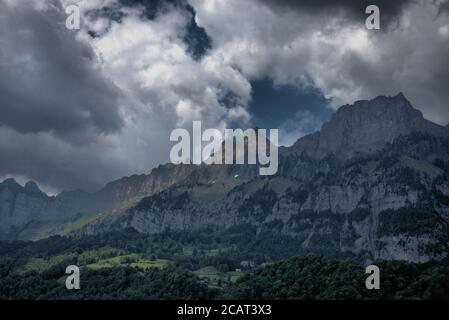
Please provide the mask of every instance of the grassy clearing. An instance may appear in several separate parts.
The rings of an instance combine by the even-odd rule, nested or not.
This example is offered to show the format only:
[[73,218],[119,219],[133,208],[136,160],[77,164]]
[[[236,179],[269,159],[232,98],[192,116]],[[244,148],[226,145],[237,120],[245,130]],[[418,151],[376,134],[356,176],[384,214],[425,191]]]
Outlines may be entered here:
[[429,176],[433,178],[434,178],[442,174],[443,174],[443,170],[427,162],[415,159],[406,156],[402,156],[404,157],[401,157],[401,165],[405,167],[408,167],[416,171],[424,173]]
[[229,272],[225,274],[229,276],[230,281],[234,283],[245,274],[244,272],[240,272],[232,271],[233,272]]
[[[229,246],[219,246],[219,247],[211,249],[196,249],[197,253],[204,254],[209,257],[217,256],[225,252],[232,250],[233,248]],[[181,256],[189,258],[189,257],[193,257],[195,252],[195,248],[189,246],[187,247],[183,247],[182,251]]]
[[135,263],[131,263],[130,266],[142,269],[154,268],[158,268],[160,269],[166,267],[170,261],[169,260],[161,259],[157,259],[153,261],[143,259]]
[[80,265],[84,265],[91,264],[100,260],[102,260],[112,258],[118,256],[122,256],[127,254],[129,253],[124,250],[108,246],[96,250],[92,250],[86,251],[82,253],[78,256],[78,262]]
[[162,259],[157,259],[153,261],[144,258],[137,254],[133,253],[131,254],[121,255],[106,259],[98,260],[97,262],[86,265],[86,267],[93,269],[110,268],[116,266],[127,266],[139,268],[143,269],[152,268],[162,268],[166,266],[170,261]]
[[195,186],[195,188],[189,189],[193,198],[199,201],[207,202],[211,202],[216,201],[221,199],[229,192],[234,188],[239,185],[247,181],[247,179],[242,179],[243,178],[230,178],[222,180],[210,181],[205,182],[205,184],[201,186]]
[[223,248],[211,249],[206,251],[206,255],[210,257],[217,256],[218,256],[223,253],[231,250],[233,248],[229,247],[221,247]]
[[194,272],[198,277],[207,283],[210,288],[220,288],[224,282],[230,282],[234,283],[246,273],[239,271],[221,272],[212,266],[208,266],[194,271]]

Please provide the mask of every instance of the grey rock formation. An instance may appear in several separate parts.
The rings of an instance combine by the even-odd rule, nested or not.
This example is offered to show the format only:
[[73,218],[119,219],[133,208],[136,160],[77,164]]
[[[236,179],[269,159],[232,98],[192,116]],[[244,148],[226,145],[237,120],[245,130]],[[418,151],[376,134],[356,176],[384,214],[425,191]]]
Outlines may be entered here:
[[18,184],[13,179],[9,179],[0,184],[0,239],[34,239],[50,235],[50,230],[70,221],[76,217],[89,212],[94,212],[102,207],[100,204],[96,204],[87,193],[73,194],[70,198],[66,192],[57,197],[49,197],[40,190],[36,183],[30,181],[23,187]]
[[319,132],[301,139],[293,146],[282,150],[279,174],[274,177],[220,175],[206,167],[200,167],[201,172],[210,171],[208,176],[203,175],[189,184],[175,184],[170,188],[143,200],[137,205],[115,216],[107,216],[87,225],[80,233],[93,233],[129,227],[145,233],[157,233],[166,229],[185,230],[200,229],[211,225],[224,228],[246,224],[256,226],[261,233],[275,231],[281,234],[290,236],[297,240],[298,250],[333,255],[345,255],[356,256],[367,262],[377,259],[401,259],[418,262],[444,258],[448,254],[449,234],[449,198],[447,194],[449,182],[449,136],[446,128],[432,123],[424,119],[421,113],[413,108],[403,95],[393,97],[379,97],[371,101],[360,101],[351,106],[343,106]]
[[449,134],[446,129],[425,119],[420,111],[414,108],[401,92],[396,97],[387,97],[381,96],[369,101],[358,101],[351,105],[342,106],[322,128],[319,132],[305,137],[297,141],[293,147],[288,149],[288,152],[305,153],[315,158],[322,158],[330,153],[342,158],[346,159],[363,154],[373,153],[402,135],[407,135],[413,132],[422,132],[436,136],[449,137]]
[[[67,192],[55,197],[48,197],[31,184],[23,188],[10,179],[0,184],[0,235],[12,237],[27,238],[31,232],[41,225],[46,225],[45,232],[60,232],[74,221],[83,227],[72,229],[75,235],[95,233],[130,227],[144,233],[158,233],[168,228],[175,230],[192,230],[213,226],[225,229],[232,226],[249,225],[257,228],[259,234],[269,234],[274,242],[279,235],[291,237],[297,246],[298,252],[312,252],[335,256],[355,256],[367,262],[377,259],[400,259],[418,262],[444,258],[448,255],[449,235],[449,129],[425,120],[420,112],[413,108],[403,94],[392,97],[379,97],[369,101],[358,101],[354,105],[341,107],[320,131],[299,140],[291,148],[280,148],[280,167],[276,176],[268,177],[259,176],[256,166],[236,165],[162,165],[147,175],[134,176],[113,181],[97,193]],[[91,217],[84,223],[79,223],[87,216]]]

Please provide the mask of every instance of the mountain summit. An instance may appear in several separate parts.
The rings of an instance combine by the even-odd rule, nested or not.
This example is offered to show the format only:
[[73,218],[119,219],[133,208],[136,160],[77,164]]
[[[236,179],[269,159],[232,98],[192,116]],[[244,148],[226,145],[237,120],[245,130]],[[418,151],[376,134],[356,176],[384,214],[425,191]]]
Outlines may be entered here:
[[91,194],[81,192],[63,193],[56,197],[46,197],[32,183],[23,188],[8,180],[0,185],[0,238],[19,239],[41,238],[53,234],[95,234],[129,227],[146,234],[156,234],[168,229],[192,231],[212,227],[226,233],[230,230],[252,230],[266,242],[287,241],[296,251],[291,254],[316,253],[332,256],[353,256],[367,262],[377,259],[398,259],[420,262],[447,257],[449,240],[449,130],[425,119],[402,94],[392,97],[381,96],[369,101],[358,101],[351,105],[342,106],[318,132],[302,138],[291,147],[280,149],[278,174],[269,177],[259,176],[253,166],[241,165],[161,165],[148,175],[133,176],[114,181],[98,192]]
[[414,132],[420,132],[443,137],[449,137],[449,133],[446,128],[426,120],[421,112],[413,107],[403,94],[399,94],[393,97],[380,96],[372,100],[357,101],[352,105],[344,105],[332,116],[329,122],[325,123],[320,131],[298,140],[290,151],[300,153],[304,152],[313,157],[320,158],[328,154],[334,154],[342,158],[346,159],[359,154],[365,154],[374,152],[382,148],[386,143],[390,143],[400,136],[404,136]]
[[[91,234],[125,228],[133,228],[142,233],[153,234],[169,229],[191,231],[212,227],[225,232],[229,230],[255,230],[262,242],[288,241],[296,254],[317,253],[332,256],[352,256],[367,262],[380,259],[421,262],[447,257],[449,238],[449,135],[447,129],[424,119],[421,112],[413,108],[403,94],[392,97],[378,97],[369,101],[361,101],[341,107],[320,131],[301,139],[290,148],[281,149],[278,175],[268,177],[236,174],[225,166],[184,166],[185,179],[175,179],[170,187],[142,199],[139,203],[113,215],[106,215],[77,230],[75,234]],[[179,176],[174,173],[178,165],[167,171],[167,176]]]

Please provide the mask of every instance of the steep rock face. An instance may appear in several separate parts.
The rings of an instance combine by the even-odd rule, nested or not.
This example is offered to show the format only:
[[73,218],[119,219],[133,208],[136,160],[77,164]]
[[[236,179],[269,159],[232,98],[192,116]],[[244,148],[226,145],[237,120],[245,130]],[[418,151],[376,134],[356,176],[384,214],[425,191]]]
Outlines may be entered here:
[[177,184],[187,182],[194,183],[200,179],[207,181],[222,179],[237,174],[241,176],[254,177],[257,173],[257,166],[238,166],[232,165],[228,166],[214,165],[189,165],[184,164],[176,165],[169,163],[160,166],[152,170],[150,174],[136,175],[119,179],[109,183],[102,189],[93,195],[96,199],[111,201],[113,207],[129,201],[137,203],[138,200],[162,191]]
[[136,175],[129,177],[125,177],[109,183],[101,190],[95,194],[97,197],[107,199],[112,199],[115,205],[132,199],[139,198],[150,195],[163,190],[180,181],[184,180],[191,175],[196,169],[192,166],[187,166],[185,165],[177,166],[170,164],[162,165],[157,168],[153,169],[151,173],[147,175]]
[[166,169],[162,166],[156,169],[149,175],[126,177],[110,183],[101,190],[92,194],[78,190],[63,192],[55,197],[51,197],[42,192],[34,182],[29,182],[23,187],[16,183],[12,178],[0,183],[0,239],[36,239],[63,232],[61,226],[72,223],[90,217],[94,218],[96,214],[108,211],[127,202],[135,203],[142,198],[163,190],[176,182],[184,179],[192,174],[192,168],[184,168],[167,165]]
[[257,228],[259,234],[271,234],[274,242],[279,235],[291,237],[296,243],[297,253],[312,252],[335,256],[355,256],[367,262],[376,259],[402,259],[418,262],[447,257],[449,237],[449,130],[424,119],[421,113],[413,108],[403,95],[393,97],[379,97],[370,101],[360,101],[351,106],[343,106],[320,131],[301,139],[290,148],[280,148],[279,168],[277,176],[267,177],[259,176],[257,166],[239,165],[163,165],[153,170],[150,175],[133,176],[112,182],[95,194],[68,192],[51,199],[37,190],[33,185],[23,188],[11,181],[5,181],[0,189],[0,217],[2,224],[0,234],[18,234],[23,238],[30,235],[23,232],[17,233],[17,229],[32,229],[37,224],[51,224],[56,227],[78,219],[82,209],[86,212],[102,210],[102,215],[94,215],[93,219],[73,232],[79,235],[130,227],[144,233],[158,233],[166,229],[193,230],[209,226],[224,228],[242,225],[250,225]]
[[101,203],[96,202],[89,194],[81,192],[67,192],[55,197],[50,197],[43,193],[34,182],[29,182],[23,187],[19,185],[14,179],[9,179],[0,184],[0,239],[33,239],[48,235],[47,231],[86,213],[91,212],[95,212],[104,208]]
[[0,184],[0,234],[5,235],[4,237],[7,238],[12,237],[15,231],[26,225],[29,221],[34,212],[41,210],[45,202],[46,198],[40,191],[34,183],[27,183],[25,188],[21,187],[14,179],[8,179],[1,183]]
[[[284,148],[281,153],[279,174],[273,177],[247,176],[243,178],[227,174],[212,183],[202,175],[189,185],[176,184],[167,190],[144,199],[136,206],[116,216],[98,220],[82,229],[80,233],[94,233],[119,228],[132,227],[143,233],[157,233],[166,229],[185,230],[199,229],[211,225],[225,228],[238,225],[250,224],[257,227],[260,233],[269,232],[290,236],[297,241],[298,252],[312,252],[330,255],[346,255],[358,257],[366,262],[378,259],[402,259],[418,262],[447,257],[449,238],[449,196],[449,140],[445,128],[426,121],[418,110],[413,109],[403,95],[391,98],[379,97],[370,102],[359,102],[352,106],[343,107],[320,132],[302,139],[289,150]],[[201,172],[208,170],[202,167]]]
[[332,167],[331,171],[318,171],[308,180],[301,180],[285,175],[270,177],[257,177],[248,179],[230,178],[212,184],[200,179],[190,185],[178,185],[144,199],[136,206],[119,215],[96,221],[82,229],[81,233],[94,233],[129,227],[133,227],[140,232],[152,234],[168,229],[181,230],[193,230],[213,225],[224,228],[246,224],[257,226],[259,232],[275,232],[296,238],[299,252],[312,252],[330,255],[346,255],[355,256],[367,262],[377,259],[401,259],[418,262],[447,257],[449,238],[449,162],[440,159],[449,159],[449,140],[421,134],[413,134],[398,139],[373,155],[344,164],[332,158],[327,158],[316,167]]
[[342,106],[322,128],[319,132],[305,137],[297,141],[293,147],[288,150],[289,152],[306,153],[314,158],[321,158],[331,153],[341,158],[346,159],[363,154],[368,154],[378,151],[387,143],[391,143],[401,135],[405,136],[413,132],[421,132],[436,136],[449,137],[447,129],[424,119],[421,112],[413,108],[409,101],[401,93],[394,97],[387,97],[381,96],[369,101],[359,101],[351,105]]
[[230,176],[239,175],[243,177],[248,176],[255,176],[257,167],[253,166],[223,166],[215,165],[211,166],[181,165],[166,164],[160,166],[147,175],[137,175],[122,178],[107,184],[103,189],[94,193],[89,193],[78,190],[74,191],[66,191],[54,197],[50,197],[43,193],[34,182],[29,182],[23,187],[16,183],[12,178],[0,183],[0,239],[36,239],[55,234],[63,234],[80,224],[107,215],[113,215],[124,210],[129,207],[136,204],[143,198],[160,192],[176,184],[184,183],[195,184],[198,180],[209,182]]
[[17,184],[15,180],[11,179],[7,179],[2,183],[0,185],[0,234],[4,235],[4,238],[8,238],[11,232],[10,227],[11,223],[9,221],[13,219],[12,215],[14,211],[15,200],[16,196],[20,189],[20,185]]

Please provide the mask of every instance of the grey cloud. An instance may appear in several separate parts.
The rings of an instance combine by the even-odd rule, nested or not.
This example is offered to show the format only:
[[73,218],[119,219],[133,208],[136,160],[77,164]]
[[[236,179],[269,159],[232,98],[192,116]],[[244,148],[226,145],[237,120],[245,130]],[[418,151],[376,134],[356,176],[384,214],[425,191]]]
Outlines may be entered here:
[[[320,88],[326,98],[331,99],[333,108],[362,99],[370,99],[378,95],[395,95],[401,91],[409,98],[415,107],[423,111],[425,117],[440,124],[447,124],[449,120],[449,91],[445,88],[449,82],[449,66],[446,61],[449,54],[449,20],[447,14],[438,9],[442,1],[389,1],[395,3],[388,11],[391,16],[396,15],[397,23],[383,32],[368,31],[362,23],[347,23],[338,16],[331,20],[325,8],[341,8],[349,12],[355,9],[350,4],[357,1],[291,1],[271,2],[267,0],[246,1],[226,1],[215,7],[207,6],[200,1],[191,0],[195,5],[199,18],[215,43],[214,51],[223,53],[225,59],[241,68],[247,77],[273,79],[275,83],[309,85]],[[272,10],[260,5],[260,1],[264,1]],[[381,16],[388,6],[385,2],[386,7],[381,7]]]
[[449,0],[442,0],[441,2],[437,1],[434,2],[435,4],[438,8],[438,13],[441,14],[445,13],[448,14],[449,12]]
[[[146,131],[139,131],[130,133],[126,136],[106,137],[98,137],[95,143],[80,145],[75,145],[56,138],[49,133],[23,134],[6,127],[0,127],[0,181],[4,176],[22,177],[26,180],[33,180],[53,191],[72,190],[80,188],[87,191],[94,191],[99,189],[108,182],[124,176],[140,173],[147,173],[155,166],[168,161],[169,149],[169,130],[166,122],[159,125],[153,125]],[[142,118],[142,122],[149,123],[149,119]]]
[[80,188],[91,190],[99,188],[104,182],[105,178],[110,178],[110,172],[120,172],[120,168],[116,161],[109,161],[103,155],[108,151],[103,147],[96,145],[75,146],[54,138],[48,134],[22,134],[5,127],[0,127],[0,176],[22,176],[27,179],[36,181],[41,185],[51,186],[53,190],[67,190]]
[[[192,18],[188,12],[175,10],[162,14],[153,20],[142,18],[141,11],[122,7],[128,13],[118,20],[111,22],[110,17],[85,15],[86,10],[100,8],[104,1],[81,1],[80,5],[83,18],[82,28],[78,33],[65,30],[63,12],[57,1],[41,0],[31,3],[27,0],[6,1],[0,0],[0,177],[10,176],[33,180],[55,191],[77,189],[95,190],[110,181],[126,175],[147,173],[158,164],[168,162],[171,144],[169,138],[171,130],[199,118],[209,127],[220,127],[229,118],[241,118],[247,115],[238,107],[227,109],[218,102],[223,92],[235,91],[243,103],[249,99],[250,91],[249,85],[239,73],[210,56],[206,61],[194,60],[187,52],[189,48],[183,41],[185,26]],[[90,26],[99,31],[96,37],[89,36]],[[43,4],[44,9],[34,10],[34,3]],[[44,8],[50,2],[54,7]]]
[[264,3],[275,9],[286,10],[296,10],[307,13],[311,13],[323,15],[328,14],[342,13],[349,19],[361,22],[366,20],[365,8],[369,5],[377,5],[381,11],[381,22],[384,22],[388,25],[395,21],[395,20],[409,4],[416,2],[416,0],[258,0]]
[[[198,22],[211,36],[213,46],[200,61],[193,61],[185,52],[187,47],[182,40],[184,30],[191,17],[179,12],[149,21],[133,15],[124,16],[120,24],[114,23],[96,38],[87,37],[90,42],[86,45],[75,39],[75,33],[65,31],[59,10],[44,13],[22,5],[13,10],[0,0],[0,176],[21,175],[57,189],[97,188],[106,182],[123,175],[146,172],[168,158],[170,144],[168,140],[170,129],[201,118],[209,128],[224,123],[231,113],[219,101],[228,92],[237,93],[236,106],[244,106],[250,95],[248,79],[267,76],[283,84],[304,79],[320,88],[328,98],[351,103],[356,99],[366,99],[380,94],[391,95],[401,91],[429,118],[440,123],[449,122],[449,66],[446,61],[449,55],[448,22],[445,15],[414,5],[406,10],[413,24],[366,36],[357,32],[365,28],[341,26],[335,30],[328,28],[328,17],[309,13],[316,9],[276,13],[288,4],[269,11],[257,1],[217,1],[217,10],[206,6],[206,2],[190,0],[199,11]],[[102,53],[102,68],[115,83],[108,82],[95,67],[94,47]],[[409,2],[399,1],[402,5],[390,10],[392,16],[399,15]],[[287,125],[286,130],[292,134],[292,139],[303,132],[291,132]],[[17,0],[12,3],[30,3],[25,0]],[[234,114],[245,110],[236,108]]]
[[75,39],[76,32],[65,29],[65,15],[57,2],[47,10],[37,10],[27,2],[20,1],[11,5],[1,0],[0,5],[0,39],[1,43],[0,56],[0,126],[7,126],[23,133],[50,132],[56,136],[74,143],[89,143],[95,135],[119,131],[123,125],[119,112],[119,90],[95,69],[95,56],[91,48]]
[[361,88],[364,98],[369,98],[381,94],[392,95],[402,91],[409,98],[416,108],[421,109],[427,118],[440,124],[446,124],[449,120],[449,93],[447,89],[447,83],[449,83],[449,66],[446,62],[449,55],[449,21],[441,16],[438,20],[434,19],[433,9],[416,6],[409,12],[414,25],[410,28],[399,28],[388,34],[380,34],[378,39],[373,39],[373,44],[381,49],[381,59],[375,62],[370,62],[361,55],[349,54],[342,56],[340,74],[342,78],[350,80],[352,84],[347,88]]
[[77,188],[96,189],[107,181],[131,171],[124,158],[114,154],[117,143],[113,136],[119,134],[123,129],[124,124],[120,110],[121,94],[119,89],[102,75],[96,64],[96,57],[91,47],[76,39],[77,32],[65,29],[66,16],[58,1],[46,1],[47,8],[36,8],[37,2],[21,1],[7,2],[0,0],[0,176],[20,176],[48,186],[53,190],[72,189]]

